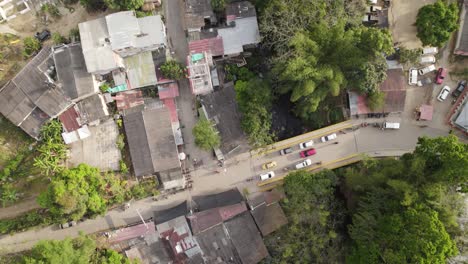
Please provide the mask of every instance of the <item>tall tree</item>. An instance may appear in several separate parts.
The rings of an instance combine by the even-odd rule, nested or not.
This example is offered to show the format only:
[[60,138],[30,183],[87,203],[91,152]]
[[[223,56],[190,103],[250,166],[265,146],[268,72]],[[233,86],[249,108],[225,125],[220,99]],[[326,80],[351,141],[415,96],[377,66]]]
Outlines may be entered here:
[[419,10],[416,21],[417,33],[418,37],[424,45],[438,46],[439,47],[444,45],[449,40],[451,33],[455,31],[458,27],[459,10],[456,3],[452,3],[448,4],[446,1],[438,0],[436,3],[424,6]]
[[202,149],[209,151],[215,148],[220,146],[220,141],[221,141],[219,133],[216,129],[211,121],[204,119],[200,119],[194,127],[192,132],[195,138],[195,144]]

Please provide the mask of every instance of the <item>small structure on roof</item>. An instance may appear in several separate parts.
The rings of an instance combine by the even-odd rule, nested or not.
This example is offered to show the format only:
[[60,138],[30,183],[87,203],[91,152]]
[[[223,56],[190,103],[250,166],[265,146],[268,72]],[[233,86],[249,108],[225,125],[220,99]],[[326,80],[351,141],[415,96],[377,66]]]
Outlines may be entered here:
[[433,116],[433,107],[432,105],[428,105],[422,104],[417,111],[419,115],[418,120],[420,120],[431,121]]
[[192,54],[187,57],[187,64],[188,76],[192,93],[196,95],[207,94],[213,91],[213,87],[211,77],[211,67],[214,66],[210,55],[206,53],[198,53]]
[[460,16],[460,23],[457,36],[454,52],[457,55],[468,56],[468,0],[464,0],[462,6]]

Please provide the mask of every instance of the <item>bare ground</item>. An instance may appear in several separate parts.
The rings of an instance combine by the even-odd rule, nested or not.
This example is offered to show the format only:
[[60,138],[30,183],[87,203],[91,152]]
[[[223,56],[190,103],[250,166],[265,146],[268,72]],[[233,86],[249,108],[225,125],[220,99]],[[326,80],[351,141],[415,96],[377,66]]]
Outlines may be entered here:
[[437,0],[392,0],[391,5],[389,9],[389,27],[391,32],[393,36],[393,40],[410,49],[418,48],[422,47],[422,44],[416,35],[417,31],[415,25],[417,15],[419,10],[422,6],[434,3]]

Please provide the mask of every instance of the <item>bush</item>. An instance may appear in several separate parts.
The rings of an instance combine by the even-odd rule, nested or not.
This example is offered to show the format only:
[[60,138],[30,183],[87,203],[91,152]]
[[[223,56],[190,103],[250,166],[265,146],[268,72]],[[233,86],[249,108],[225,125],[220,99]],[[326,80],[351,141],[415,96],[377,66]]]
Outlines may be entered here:
[[23,41],[24,49],[23,54],[27,57],[29,57],[37,52],[41,49],[41,43],[36,38],[30,37],[26,37]]
[[56,18],[62,17],[60,12],[55,4],[46,3],[42,5],[41,10],[43,12],[47,13]]
[[74,28],[70,30],[69,34],[69,38],[71,42],[80,41],[80,37],[79,30],[78,28]]
[[49,225],[54,222],[50,215],[46,214],[40,214],[38,210],[36,210],[17,217],[12,219],[4,219],[0,220],[0,234],[12,234],[16,232],[23,231],[39,225]]
[[120,172],[123,174],[127,174],[129,171],[129,170],[126,164],[123,160],[120,160],[119,163],[120,168]]
[[408,49],[404,47],[400,47],[400,48],[397,53],[399,62],[403,64],[414,64],[418,63],[418,60],[421,55],[422,51],[423,50],[419,48],[417,49]]
[[116,144],[118,148],[120,151],[124,150],[125,146],[125,142],[124,140],[125,136],[123,134],[119,134],[118,138],[117,139]]
[[100,87],[99,86],[101,92],[104,93],[105,93],[111,88],[109,84],[107,83],[102,84]]
[[54,44],[57,45],[62,44],[67,42],[66,38],[61,35],[60,33],[54,32],[52,35],[52,39]]
[[165,77],[170,79],[177,80],[181,79],[184,75],[184,68],[181,64],[176,61],[172,60],[168,60],[170,61],[166,61],[163,65],[161,65],[160,69],[162,73]]

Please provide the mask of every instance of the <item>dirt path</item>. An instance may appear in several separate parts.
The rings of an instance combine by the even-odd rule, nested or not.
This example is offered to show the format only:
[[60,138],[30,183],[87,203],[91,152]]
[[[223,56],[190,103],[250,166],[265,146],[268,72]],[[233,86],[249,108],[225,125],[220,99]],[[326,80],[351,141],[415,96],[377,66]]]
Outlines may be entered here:
[[415,26],[416,18],[419,10],[422,6],[434,3],[437,0],[415,0],[411,1],[405,0],[393,0],[389,9],[389,27],[392,34],[394,42],[400,42],[404,46],[411,49],[418,48],[422,46],[422,44],[416,35],[417,34],[417,30]]
[[36,201],[36,197],[32,197],[32,198],[26,200],[20,203],[16,204],[15,205],[3,208],[0,208],[0,219],[5,219],[12,218],[25,213],[34,209],[40,208]]

